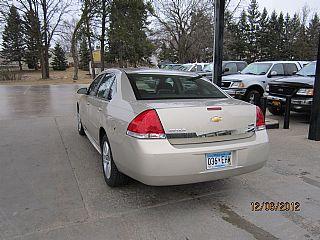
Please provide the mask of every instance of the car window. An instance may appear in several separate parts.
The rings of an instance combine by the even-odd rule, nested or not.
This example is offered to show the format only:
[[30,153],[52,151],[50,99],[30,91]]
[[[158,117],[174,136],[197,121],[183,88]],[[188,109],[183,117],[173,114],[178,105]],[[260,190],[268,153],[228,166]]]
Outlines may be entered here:
[[225,73],[233,73],[237,72],[237,65],[234,63],[228,63],[225,65],[225,69],[228,68],[229,70],[229,71]]
[[272,65],[271,63],[251,63],[245,68],[241,71],[241,74],[260,75],[265,75],[269,70]]
[[237,67],[237,71],[242,71],[247,65],[247,64],[242,62],[238,62],[236,63]]
[[298,69],[296,65],[297,64],[291,63],[287,63],[283,64],[284,66],[284,71],[286,76],[295,75],[293,74],[297,73]]
[[134,91],[135,95],[138,100],[159,99],[196,99],[219,98],[227,98],[216,86],[209,82],[205,80],[200,76],[195,77],[175,75],[167,75],[145,74],[128,74],[129,79],[132,87]]
[[274,64],[270,72],[270,73],[274,71],[277,72],[277,75],[284,75],[284,71],[283,64]]
[[97,95],[99,98],[106,99],[108,98],[108,93],[109,95],[110,88],[115,78],[115,75],[113,74],[107,74],[103,79],[100,84]]
[[197,70],[197,66],[196,65],[192,67],[190,71],[192,72],[196,72]]
[[100,75],[95,78],[95,79],[91,84],[88,90],[88,95],[93,96],[95,96],[97,94],[97,90],[101,79],[104,75],[105,74],[100,74]]
[[304,76],[315,76],[316,68],[316,62],[313,62],[307,65],[298,72],[297,75]]
[[197,71],[202,71],[202,66],[201,65],[197,65]]

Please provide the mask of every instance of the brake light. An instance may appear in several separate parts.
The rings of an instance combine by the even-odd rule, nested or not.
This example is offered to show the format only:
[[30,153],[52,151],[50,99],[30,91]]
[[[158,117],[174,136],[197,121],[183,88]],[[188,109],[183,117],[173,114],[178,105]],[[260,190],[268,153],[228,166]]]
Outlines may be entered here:
[[157,112],[153,109],[149,109],[141,113],[132,120],[129,125],[127,129],[127,135],[137,138],[144,139],[161,139],[166,138],[166,136]]
[[256,130],[264,130],[266,128],[265,123],[265,119],[263,114],[261,110],[257,105],[256,108]]

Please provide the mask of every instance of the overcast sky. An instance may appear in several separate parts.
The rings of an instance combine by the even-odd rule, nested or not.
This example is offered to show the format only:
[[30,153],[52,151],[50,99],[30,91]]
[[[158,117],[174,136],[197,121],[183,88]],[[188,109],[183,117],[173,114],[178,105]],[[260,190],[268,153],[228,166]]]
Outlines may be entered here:
[[[267,8],[268,12],[275,10],[279,13],[281,11],[285,13],[289,12],[291,14],[295,12],[300,12],[302,8],[304,5],[308,5],[312,14],[316,12],[320,13],[320,0],[258,0],[259,5],[261,9],[265,6]],[[244,0],[248,2],[250,0]]]

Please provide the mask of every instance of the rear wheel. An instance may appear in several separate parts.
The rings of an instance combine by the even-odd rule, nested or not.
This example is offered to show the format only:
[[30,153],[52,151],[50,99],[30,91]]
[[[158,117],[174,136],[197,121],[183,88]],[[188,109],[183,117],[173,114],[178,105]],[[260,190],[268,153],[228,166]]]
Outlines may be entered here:
[[250,103],[253,104],[260,106],[261,105],[260,102],[260,98],[261,100],[262,95],[258,90],[252,89],[253,90],[249,90],[246,94],[245,100]]
[[123,185],[127,183],[128,183],[129,178],[118,170],[113,160],[112,154],[109,142],[106,135],[105,135],[102,140],[101,145],[101,149],[102,163],[104,178],[107,185],[111,187],[115,187]]
[[284,114],[284,110],[280,107],[268,106],[268,110],[271,114],[279,116]]

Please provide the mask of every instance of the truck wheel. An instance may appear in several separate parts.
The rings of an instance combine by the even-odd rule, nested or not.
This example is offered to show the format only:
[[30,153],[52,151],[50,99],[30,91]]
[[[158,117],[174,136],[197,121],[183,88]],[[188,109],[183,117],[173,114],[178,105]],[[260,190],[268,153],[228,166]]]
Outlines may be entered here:
[[279,116],[284,114],[284,110],[283,109],[278,107],[268,106],[268,110],[271,114]]
[[253,104],[257,104],[258,106],[262,105],[260,104],[260,100],[262,96],[260,92],[258,90],[252,89],[253,90],[249,90],[246,94],[245,100],[250,103]]
[[102,140],[101,145],[101,151],[102,163],[104,178],[107,185],[111,187],[115,187],[123,185],[127,183],[128,183],[129,178],[118,170],[113,160],[112,154],[109,142],[106,135],[105,135]]

